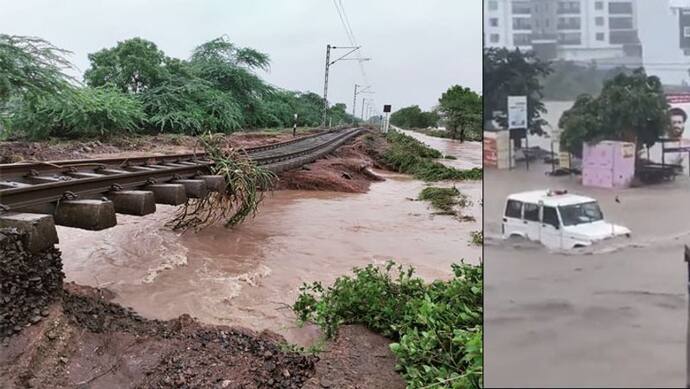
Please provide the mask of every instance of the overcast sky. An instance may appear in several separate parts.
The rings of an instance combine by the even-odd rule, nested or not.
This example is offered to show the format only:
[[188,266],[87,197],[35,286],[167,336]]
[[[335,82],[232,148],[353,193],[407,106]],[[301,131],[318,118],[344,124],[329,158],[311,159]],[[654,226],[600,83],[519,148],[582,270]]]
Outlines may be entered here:
[[[238,45],[251,47],[271,55],[271,71],[260,75],[268,82],[287,89],[315,92],[322,95],[326,44],[348,46],[349,41],[332,0],[195,0],[0,0],[0,33],[38,36],[74,53],[70,60],[79,68],[79,76],[88,68],[87,54],[114,45],[119,41],[138,36],[155,42],[168,56],[187,58],[196,45],[225,34]],[[363,63],[366,74],[373,86],[375,102],[379,111],[384,103],[391,103],[394,109],[415,104],[428,110],[450,85],[459,84],[481,92],[482,5],[480,0],[342,0],[355,37],[362,48],[362,56],[373,60]],[[331,67],[328,101],[345,103],[351,111],[354,83],[364,83],[357,61],[341,61]],[[359,95],[356,112],[361,113],[361,98],[367,96]]]

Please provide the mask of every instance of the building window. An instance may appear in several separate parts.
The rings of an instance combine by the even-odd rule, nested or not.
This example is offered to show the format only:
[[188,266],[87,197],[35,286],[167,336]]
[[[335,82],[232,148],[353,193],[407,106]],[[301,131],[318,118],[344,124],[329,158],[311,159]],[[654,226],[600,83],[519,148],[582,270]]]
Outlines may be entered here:
[[531,44],[531,35],[529,34],[519,33],[521,34],[514,34],[513,37],[513,44],[516,46],[526,46]]
[[623,30],[621,31],[611,31],[610,33],[609,40],[611,44],[631,44],[638,43],[637,31],[633,30]]
[[603,10],[604,6],[603,1],[596,1],[595,4],[595,10]]
[[610,29],[633,29],[633,21],[632,17],[612,17],[610,18],[609,19],[609,25]]
[[605,34],[603,33],[596,33],[596,40],[599,41],[605,41]]
[[558,24],[557,28],[560,30],[579,30],[581,26],[581,19],[578,17],[559,17],[558,20]]
[[489,22],[491,27],[498,27],[499,24],[498,19],[499,18],[490,18]]
[[513,14],[522,15],[530,15],[531,11],[530,2],[525,0],[519,1],[515,0],[511,2],[512,6],[512,12]]
[[529,18],[513,18],[513,30],[531,30],[531,23]]
[[499,34],[491,34],[490,37],[490,42],[493,43],[497,43],[499,42],[500,38]]
[[580,1],[559,1],[557,11],[558,14],[579,14],[580,12]]
[[596,16],[595,21],[596,26],[604,26],[604,21],[605,21],[604,17],[597,17]]
[[490,11],[494,11],[498,10],[498,2],[495,0],[490,0],[488,3],[489,9]]
[[581,34],[579,33],[559,33],[558,36],[558,43],[565,45],[580,45],[581,43]]
[[633,7],[631,2],[627,1],[623,2],[610,2],[609,5],[609,14],[625,14],[629,15],[633,14]]

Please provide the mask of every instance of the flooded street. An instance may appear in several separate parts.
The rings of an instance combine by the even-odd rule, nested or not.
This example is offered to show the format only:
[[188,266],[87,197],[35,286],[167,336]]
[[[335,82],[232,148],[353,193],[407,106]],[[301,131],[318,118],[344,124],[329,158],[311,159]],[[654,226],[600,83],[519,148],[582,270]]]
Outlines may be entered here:
[[[543,174],[550,166],[537,163],[529,173],[522,167],[511,172],[492,169],[486,171],[485,218],[485,370],[487,387],[525,386],[552,387],[564,386],[675,387],[685,386],[686,298],[686,264],[683,260],[683,244],[690,243],[690,208],[688,204],[690,181],[687,177],[679,177],[672,183],[622,190],[583,188],[574,177],[551,178]],[[598,199],[607,220],[632,229],[632,237],[571,253],[552,252],[535,243],[527,242],[511,243],[500,239],[500,224],[505,198],[509,193],[546,188],[564,189]],[[621,203],[614,201],[617,194]]]
[[[473,198],[473,205],[463,212],[476,217],[476,222],[460,222],[448,216],[435,215],[425,202],[412,201],[426,185],[407,176],[378,171],[387,181],[372,184],[367,194],[350,194],[330,192],[280,191],[268,194],[256,217],[231,230],[220,226],[209,228],[198,233],[188,232],[182,235],[169,230],[164,224],[174,213],[174,207],[158,205],[157,213],[143,217],[119,215],[117,227],[98,232],[59,228],[60,244],[67,280],[91,286],[105,287],[117,293],[116,302],[133,308],[145,317],[167,319],[187,313],[207,323],[245,326],[257,330],[270,329],[283,335],[290,341],[308,345],[319,333],[312,328],[298,329],[289,305],[295,302],[302,282],[320,281],[330,285],[339,275],[348,274],[353,267],[384,263],[390,259],[415,266],[419,274],[428,279],[449,277],[452,263],[463,259],[478,264],[482,248],[469,243],[471,231],[481,230],[481,182],[456,183],[457,189]],[[460,160],[481,161],[481,147],[472,150],[460,149],[465,155],[456,155]]]

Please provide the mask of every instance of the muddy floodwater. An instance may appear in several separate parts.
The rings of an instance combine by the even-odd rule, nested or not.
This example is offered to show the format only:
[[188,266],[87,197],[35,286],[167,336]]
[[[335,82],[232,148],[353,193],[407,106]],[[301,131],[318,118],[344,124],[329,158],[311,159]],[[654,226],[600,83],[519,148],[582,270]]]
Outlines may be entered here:
[[[671,183],[621,190],[583,188],[575,177],[548,177],[544,175],[545,165],[538,164],[528,172],[521,167],[513,171],[487,170],[485,174],[485,373],[487,387],[563,387],[565,382],[572,387],[590,386],[645,387],[680,387],[685,385],[687,299],[686,294],[687,268],[683,258],[683,245],[690,242],[690,180],[684,176]],[[535,243],[504,241],[500,238],[500,226],[505,197],[512,192],[547,188],[558,189],[562,188],[598,199],[607,220],[631,228],[633,236],[568,253],[550,251]]]
[[[426,203],[413,200],[426,185],[407,176],[378,171],[387,181],[374,183],[367,194],[348,194],[331,192],[277,191],[267,196],[256,217],[233,229],[212,227],[197,233],[189,232],[182,234],[171,231],[163,225],[176,212],[174,207],[159,205],[155,214],[142,217],[119,215],[117,227],[98,232],[59,228],[60,243],[67,280],[91,286],[106,287],[117,294],[116,302],[133,308],[145,317],[167,319],[187,313],[207,323],[245,326],[257,330],[270,329],[283,335],[290,341],[308,345],[319,333],[313,328],[297,328],[294,316],[288,306],[296,301],[301,283],[319,281],[329,284],[356,266],[385,263],[389,259],[416,267],[420,275],[428,279],[450,277],[452,263],[462,259],[478,264],[482,248],[470,244],[471,232],[481,229],[481,182],[455,183],[459,190],[472,198],[474,204],[463,213],[476,217],[476,222],[461,222],[449,216],[434,215]],[[473,164],[481,161],[481,148],[460,146],[458,158]],[[452,145],[442,152],[451,154]]]

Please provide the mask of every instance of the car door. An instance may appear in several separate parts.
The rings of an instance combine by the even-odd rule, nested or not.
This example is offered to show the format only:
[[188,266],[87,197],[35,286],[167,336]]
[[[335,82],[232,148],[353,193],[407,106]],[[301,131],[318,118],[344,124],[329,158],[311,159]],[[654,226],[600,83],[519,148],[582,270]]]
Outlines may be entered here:
[[561,228],[557,210],[555,207],[547,206],[542,206],[542,217],[540,237],[541,237],[541,242],[546,246],[550,248],[557,249],[562,248],[562,228]]
[[503,234],[506,238],[514,235],[525,236],[525,229],[522,218],[522,202],[515,200],[508,200],[506,204],[503,220]]
[[523,205],[523,223],[525,230],[526,236],[531,240],[540,241],[540,224],[539,205],[525,202]]

